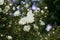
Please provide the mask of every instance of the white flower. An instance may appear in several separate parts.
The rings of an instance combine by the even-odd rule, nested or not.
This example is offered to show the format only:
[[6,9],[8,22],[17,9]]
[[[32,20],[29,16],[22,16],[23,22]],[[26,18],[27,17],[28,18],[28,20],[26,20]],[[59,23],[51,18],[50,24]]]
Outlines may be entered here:
[[4,0],[0,0],[0,5],[3,5],[4,4]]
[[33,27],[34,25],[34,29],[38,29],[38,26],[34,24]]
[[17,9],[20,9],[20,6],[17,6]]
[[26,17],[27,23],[33,23],[34,21],[34,17]]
[[12,39],[12,36],[7,36],[7,39]]
[[45,24],[41,19],[40,21],[40,25],[45,25]]
[[21,4],[25,4],[25,2],[23,1],[21,1]]
[[0,36],[3,37],[5,35],[1,34]]
[[5,13],[7,13],[9,11],[10,7],[9,5],[5,6],[5,9],[2,11]]
[[15,16],[19,16],[20,15],[20,11],[18,10],[16,11],[15,11],[13,15]]
[[27,26],[24,26],[23,30],[27,32],[29,32],[31,28],[30,25],[25,25]]
[[26,21],[27,19],[27,23],[33,23],[34,21],[34,13],[33,15],[32,10],[30,10],[27,14]]
[[21,18],[19,21],[19,24],[24,25],[27,23],[33,23],[34,21],[34,17],[23,17],[25,18]]
[[21,18],[19,21],[19,24],[23,25],[27,23],[26,17],[23,17],[25,18]]
[[13,10],[15,10],[15,7],[13,5]]
[[27,9],[29,6],[29,4],[27,2],[25,6]]
[[44,12],[44,10],[41,10],[42,15]]
[[26,17],[20,19],[19,24],[23,25],[27,23],[33,23],[34,21],[34,13],[33,15],[32,11],[30,11],[28,12]]
[[48,9],[47,5],[46,7],[45,5],[44,9]]
[[9,6],[12,6],[14,4],[10,3]]
[[48,24],[46,28],[46,31],[50,31],[52,27],[52,26]]

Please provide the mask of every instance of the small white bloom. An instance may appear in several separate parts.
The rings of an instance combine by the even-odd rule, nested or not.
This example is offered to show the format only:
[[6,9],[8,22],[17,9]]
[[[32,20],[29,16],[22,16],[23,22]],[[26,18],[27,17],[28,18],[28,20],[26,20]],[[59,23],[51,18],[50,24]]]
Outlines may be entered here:
[[12,6],[14,4],[10,3],[9,6]]
[[45,24],[41,19],[40,21],[40,25],[45,25]]
[[34,25],[34,29],[38,29],[38,26],[34,24],[33,27]]
[[12,39],[12,36],[7,36],[7,39]]
[[44,9],[48,9],[48,7],[46,5]]
[[29,25],[25,25],[27,26],[24,26],[23,30],[27,32],[29,32],[31,28],[31,26]]
[[27,2],[25,6],[27,9],[29,6],[29,4]]
[[27,23],[33,23],[34,21],[34,17],[26,17]]
[[23,25],[27,23],[26,17],[23,17],[25,18],[21,18],[19,21],[19,24]]
[[5,35],[1,34],[0,36],[3,37]]
[[9,6],[8,5],[4,7],[6,8],[2,11],[5,13],[9,11],[10,7],[11,6]]
[[42,15],[44,12],[44,10],[41,10]]
[[0,5],[3,5],[4,4],[4,0],[0,0]]
[[46,28],[46,31],[50,31],[52,27],[52,26],[48,24]]
[[23,1],[20,2],[23,4],[25,4],[25,2]]
[[18,10],[16,11],[15,11],[13,15],[15,16],[19,16],[20,15],[20,11]]
[[13,10],[15,10],[15,7],[13,5]]
[[17,6],[17,9],[21,8],[19,7],[21,6]]

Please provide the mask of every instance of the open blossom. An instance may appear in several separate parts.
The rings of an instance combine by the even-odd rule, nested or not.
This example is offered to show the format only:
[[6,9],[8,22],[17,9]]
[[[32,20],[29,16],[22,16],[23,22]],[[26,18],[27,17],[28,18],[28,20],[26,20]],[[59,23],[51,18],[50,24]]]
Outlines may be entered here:
[[29,25],[25,25],[27,26],[24,26],[23,30],[27,32],[29,32],[31,28],[31,26]]
[[48,24],[46,28],[46,31],[50,31],[52,27],[52,26]]
[[21,18],[19,21],[19,24],[23,25],[27,23],[26,17],[23,17],[25,18]]
[[33,23],[34,21],[34,13],[33,15],[32,10],[30,10],[27,14],[27,23]]
[[3,5],[4,4],[4,0],[0,0],[0,5]]
[[28,12],[26,17],[20,19],[19,24],[23,25],[27,23],[33,23],[34,21],[34,13],[33,15],[32,11],[30,11]]
[[19,16],[20,15],[20,11],[18,10],[16,11],[15,11],[13,15],[15,16]]
[[29,4],[27,3],[24,5],[27,9],[29,6]]
[[19,21],[19,24],[24,25],[27,23],[33,23],[34,21],[34,17],[23,17],[25,18],[21,18]]
[[26,17],[27,23],[33,23],[34,21],[34,17]]

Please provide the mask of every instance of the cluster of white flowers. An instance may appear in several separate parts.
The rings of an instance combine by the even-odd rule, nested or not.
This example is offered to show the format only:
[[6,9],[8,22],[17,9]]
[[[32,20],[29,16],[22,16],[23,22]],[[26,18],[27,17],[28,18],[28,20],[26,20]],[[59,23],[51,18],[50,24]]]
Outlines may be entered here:
[[52,27],[52,26],[48,24],[46,28],[46,31],[50,31]]
[[27,26],[24,26],[23,30],[27,32],[29,32],[31,28],[31,26],[29,25],[25,25]]
[[15,16],[19,16],[20,15],[20,11],[18,10],[16,11],[15,11],[13,15]]
[[22,18],[19,20],[19,24],[23,25],[27,23],[33,23],[34,21],[34,13],[33,15],[32,11],[30,11],[28,12],[26,17]]
[[4,0],[0,0],[0,5],[3,5],[4,4]]

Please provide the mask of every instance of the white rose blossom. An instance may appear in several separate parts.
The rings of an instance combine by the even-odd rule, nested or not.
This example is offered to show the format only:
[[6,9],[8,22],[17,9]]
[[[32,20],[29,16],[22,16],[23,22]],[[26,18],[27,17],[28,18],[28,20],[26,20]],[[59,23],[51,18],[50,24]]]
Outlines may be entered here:
[[18,10],[16,11],[15,11],[13,15],[15,16],[19,16],[20,15],[20,11]]
[[31,26],[29,25],[25,25],[27,26],[24,26],[23,30],[27,32],[29,32],[31,28]]
[[25,18],[21,18],[19,21],[19,24],[23,25],[27,23],[26,17],[23,17]]
[[27,3],[23,6],[27,8],[29,7],[29,4]]
[[34,14],[30,11],[28,12],[26,17],[22,18],[19,20],[19,24],[24,25],[27,23],[33,23],[34,21]]
[[33,23],[34,21],[34,17],[26,17],[27,23]]
[[23,17],[25,18],[21,18],[19,21],[19,24],[24,25],[27,23],[33,23],[34,21],[34,17]]

